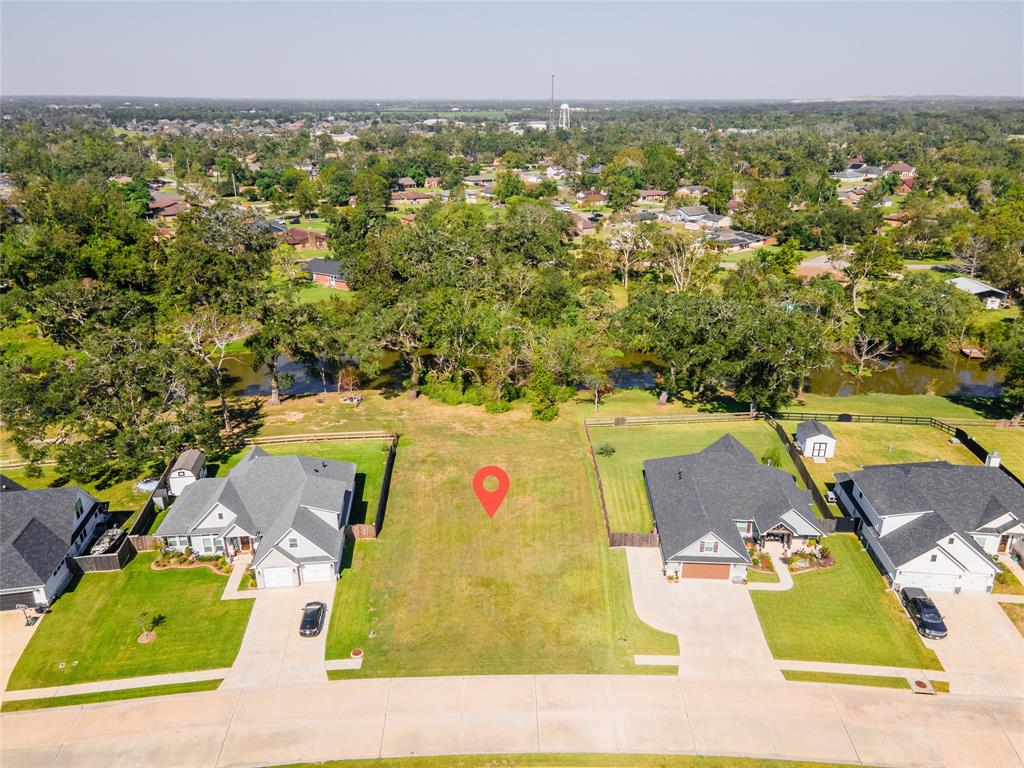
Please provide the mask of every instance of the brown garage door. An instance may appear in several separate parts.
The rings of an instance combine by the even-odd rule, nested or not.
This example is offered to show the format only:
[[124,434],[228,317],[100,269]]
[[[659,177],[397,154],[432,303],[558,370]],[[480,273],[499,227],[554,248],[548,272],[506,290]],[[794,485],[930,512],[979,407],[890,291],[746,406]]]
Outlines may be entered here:
[[731,576],[731,564],[699,563],[685,563],[683,566],[683,578],[690,578],[719,579],[729,579]]

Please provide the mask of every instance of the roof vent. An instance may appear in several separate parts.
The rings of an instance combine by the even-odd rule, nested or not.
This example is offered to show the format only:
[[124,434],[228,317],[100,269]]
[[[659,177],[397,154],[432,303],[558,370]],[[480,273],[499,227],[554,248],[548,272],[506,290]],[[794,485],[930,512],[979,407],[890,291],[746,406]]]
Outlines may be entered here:
[[985,461],[985,465],[991,467],[1000,467],[1001,463],[1001,459],[1000,454],[996,451],[991,451],[986,457]]

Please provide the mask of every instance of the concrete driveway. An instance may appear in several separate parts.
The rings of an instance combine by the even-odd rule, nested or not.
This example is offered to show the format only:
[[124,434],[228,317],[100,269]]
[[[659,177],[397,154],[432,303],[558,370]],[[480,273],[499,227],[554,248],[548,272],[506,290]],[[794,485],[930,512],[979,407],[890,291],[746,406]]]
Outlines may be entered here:
[[[324,661],[327,629],[331,614],[336,581],[303,584],[297,587],[257,590],[254,605],[238,655],[222,685],[221,689],[254,688],[322,682],[327,680]],[[328,613],[323,631],[315,638],[299,637],[298,630],[303,606],[312,600],[327,603]]]
[[24,614],[18,610],[0,611],[0,691],[5,690],[11,674],[17,662],[43,617],[32,627],[25,626]]
[[679,676],[691,679],[778,681],[783,679],[767,645],[756,613],[746,587],[719,580],[685,579],[675,584],[669,584],[661,573],[661,555],[657,548],[628,548],[627,553],[634,604],[640,619],[658,629],[676,634],[679,640],[680,656]]
[[959,694],[1001,696],[1024,698],[1024,640],[999,605],[995,595],[974,593],[949,594],[930,592],[929,594],[944,617],[949,633],[944,640],[924,640],[925,644],[935,651],[948,674],[952,692]]

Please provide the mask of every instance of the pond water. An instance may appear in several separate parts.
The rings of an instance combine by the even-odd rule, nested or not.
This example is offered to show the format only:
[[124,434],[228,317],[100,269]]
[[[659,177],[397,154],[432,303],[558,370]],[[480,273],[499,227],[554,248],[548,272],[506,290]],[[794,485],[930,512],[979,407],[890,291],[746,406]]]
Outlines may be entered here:
[[[893,359],[889,367],[857,382],[856,378],[842,371],[843,357],[835,355],[829,367],[816,371],[811,375],[807,391],[816,394],[841,397],[871,393],[902,394],[933,394],[941,396],[978,397],[996,397],[1001,389],[999,372],[982,370],[979,362],[958,356],[944,365],[930,364],[902,358]],[[627,353],[616,360],[616,366],[608,371],[609,381],[617,388],[654,388],[656,375],[661,367],[660,361],[653,357],[637,353]],[[270,391],[269,378],[265,367],[256,372],[251,368],[252,356],[247,353],[239,353],[225,365],[232,382],[231,393],[244,396],[268,395]],[[309,394],[322,392],[322,383],[316,374],[311,375],[302,364],[284,355],[280,371],[293,377],[291,386],[282,390],[286,394]],[[396,368],[397,356],[391,355],[386,361],[387,367],[380,381],[400,382],[404,375]],[[334,390],[333,382],[328,378],[328,390]]]

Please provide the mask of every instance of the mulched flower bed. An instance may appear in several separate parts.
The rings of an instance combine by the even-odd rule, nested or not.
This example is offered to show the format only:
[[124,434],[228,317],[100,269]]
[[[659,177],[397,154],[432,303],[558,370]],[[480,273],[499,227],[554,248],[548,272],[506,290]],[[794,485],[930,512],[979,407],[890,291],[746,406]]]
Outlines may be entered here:
[[161,563],[155,560],[151,565],[151,570],[190,569],[200,567],[205,567],[219,575],[229,575],[231,571],[230,565],[226,570],[221,570],[215,561],[194,561],[183,563]]

